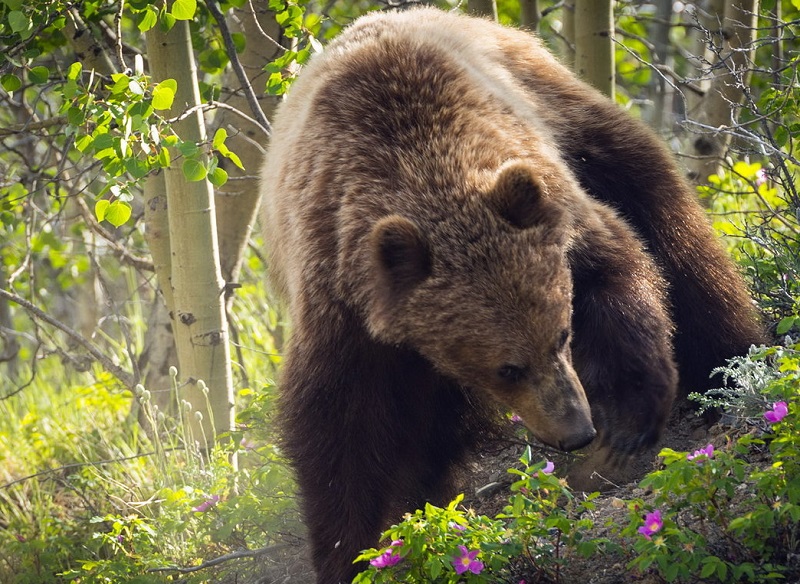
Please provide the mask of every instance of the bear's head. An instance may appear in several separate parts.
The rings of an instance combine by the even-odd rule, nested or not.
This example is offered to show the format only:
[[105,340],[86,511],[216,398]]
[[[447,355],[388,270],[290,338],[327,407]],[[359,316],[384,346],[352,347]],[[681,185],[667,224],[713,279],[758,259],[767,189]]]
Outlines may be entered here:
[[572,279],[567,257],[572,227],[569,211],[549,196],[534,170],[524,163],[507,164],[481,194],[461,200],[459,208],[421,226],[422,221],[394,214],[377,221],[370,236],[374,279],[368,322],[372,334],[383,341],[412,347],[429,360],[440,373],[473,390],[481,391],[520,416],[532,433],[543,442],[568,451],[587,445],[595,436],[589,404],[572,364],[570,348],[571,330]]

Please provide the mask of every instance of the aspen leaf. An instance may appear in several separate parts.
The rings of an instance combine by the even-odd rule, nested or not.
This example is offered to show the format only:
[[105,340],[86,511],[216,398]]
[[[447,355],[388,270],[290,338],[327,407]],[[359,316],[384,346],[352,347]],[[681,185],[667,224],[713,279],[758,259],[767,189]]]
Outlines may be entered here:
[[206,178],[207,174],[207,169],[200,161],[193,159],[188,159],[184,161],[182,168],[183,173],[187,181],[193,182],[200,181]]
[[101,199],[95,203],[95,215],[98,222],[102,222],[105,218],[106,212],[111,202],[105,199]]
[[176,0],[173,5],[171,11],[172,16],[177,20],[191,20],[194,16],[196,9],[196,0]]
[[177,86],[177,82],[173,79],[167,79],[158,84],[153,90],[152,106],[156,110],[167,110],[171,108],[173,103]]
[[11,92],[16,91],[21,88],[22,84],[20,78],[13,74],[4,74],[0,79],[0,83],[5,90],[10,93]]
[[120,226],[127,222],[131,215],[131,206],[126,202],[117,200],[109,204],[105,213],[105,220],[107,221],[116,227]]
[[223,186],[227,182],[228,178],[228,174],[223,168],[216,167],[208,176],[210,181],[214,186],[219,187]]
[[30,69],[28,73],[29,78],[32,83],[37,84],[43,84],[47,82],[50,73],[48,68],[44,66],[38,66]]

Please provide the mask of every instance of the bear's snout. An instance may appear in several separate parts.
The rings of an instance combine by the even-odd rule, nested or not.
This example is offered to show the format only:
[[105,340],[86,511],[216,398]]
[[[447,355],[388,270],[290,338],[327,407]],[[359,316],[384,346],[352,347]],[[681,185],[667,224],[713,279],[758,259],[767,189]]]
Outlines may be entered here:
[[597,433],[594,427],[591,426],[582,432],[569,437],[561,441],[559,441],[558,448],[567,452],[577,450],[586,446],[592,442]]

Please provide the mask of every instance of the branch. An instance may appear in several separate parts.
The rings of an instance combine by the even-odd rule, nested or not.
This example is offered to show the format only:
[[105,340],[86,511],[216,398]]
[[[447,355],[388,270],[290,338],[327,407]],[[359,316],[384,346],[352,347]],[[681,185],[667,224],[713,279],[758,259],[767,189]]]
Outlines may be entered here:
[[0,128],[0,137],[35,131],[66,124],[68,120],[66,115],[61,115],[36,122],[27,122],[23,124],[18,124],[8,127]]
[[226,49],[232,67],[235,72],[250,108],[256,119],[255,123],[268,135],[271,133],[271,126],[259,104],[248,78],[239,60],[234,43],[226,22],[225,17],[219,8],[215,0],[205,0],[205,4],[211,14],[218,24]]
[[94,215],[82,198],[78,197],[76,200],[84,220],[91,230],[99,235],[119,258],[121,261],[130,265],[136,269],[143,271],[154,272],[154,267],[153,262],[145,258],[134,255],[116,241],[112,235],[97,221]]
[[244,558],[250,558],[257,557],[264,555],[290,547],[289,544],[277,544],[254,550],[239,550],[213,559],[196,566],[186,567],[170,566],[158,568],[153,568],[146,570],[149,572],[166,572],[191,573],[221,564],[228,561]]
[[22,307],[32,316],[60,330],[77,343],[86,349],[91,356],[128,388],[132,389],[137,383],[132,374],[117,365],[99,350],[96,346],[70,327],[47,314],[30,302],[7,290],[0,288],[0,296]]
[[266,137],[270,137],[271,128],[265,128],[256,120],[248,116],[240,110],[223,102],[213,101],[197,105],[190,108],[177,117],[166,120],[169,125],[183,120],[190,116],[199,110],[204,111],[209,111],[217,108],[229,110],[243,119],[251,123],[263,131]]
[[[88,466],[100,466],[110,464],[123,462],[136,459],[155,455],[157,452],[148,452],[119,458],[107,459],[98,461],[80,462],[68,464],[54,468],[44,470],[37,473],[20,478],[1,485],[0,490],[6,489],[16,484],[23,482],[42,476],[61,472],[62,471],[75,468],[82,468]],[[167,451],[179,450],[182,448],[169,448],[162,451]]]

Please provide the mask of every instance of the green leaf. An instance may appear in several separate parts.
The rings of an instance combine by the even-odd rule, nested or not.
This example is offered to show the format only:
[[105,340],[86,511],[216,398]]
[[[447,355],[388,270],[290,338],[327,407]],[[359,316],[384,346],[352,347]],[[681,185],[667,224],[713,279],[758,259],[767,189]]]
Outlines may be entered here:
[[180,20],[190,20],[193,18],[196,11],[196,0],[175,0],[170,12],[175,19]]
[[228,174],[223,168],[216,167],[208,176],[209,180],[214,186],[219,187],[223,186],[227,182],[228,178]]
[[85,120],[84,112],[82,108],[74,107],[70,107],[67,113],[67,116],[69,123],[75,126],[79,126],[83,124]]
[[167,148],[161,148],[159,152],[158,159],[159,164],[163,168],[168,168],[171,162],[171,158],[169,152]]
[[782,319],[778,324],[776,328],[776,333],[780,335],[786,334],[790,330],[792,329],[799,317],[789,316]]
[[19,90],[21,88],[22,84],[21,80],[16,75],[12,74],[5,74],[0,77],[0,83],[5,90],[10,93],[11,92]]
[[11,27],[12,32],[17,33],[23,32],[28,30],[33,26],[28,16],[23,12],[19,10],[13,10],[9,12],[7,17],[9,26]]
[[188,159],[184,161],[182,168],[183,173],[187,181],[194,182],[204,180],[207,175],[207,169],[201,162],[195,159]]
[[94,147],[96,151],[100,151],[112,147],[114,143],[113,137],[107,133],[101,133],[94,138]]
[[245,50],[246,46],[246,36],[241,33],[232,33],[231,35],[237,54],[241,54]]
[[105,219],[110,223],[116,227],[123,225],[131,216],[131,206],[125,202],[117,200],[110,204],[106,210],[105,215]]
[[162,12],[160,18],[159,23],[160,29],[164,32],[169,32],[173,27],[175,25],[176,19],[173,15],[167,12]]
[[109,89],[113,95],[118,95],[124,93],[128,89],[130,82],[130,78],[126,75],[122,73],[111,74],[111,76],[113,83],[109,88]]
[[223,128],[218,128],[215,133],[212,141],[212,145],[213,149],[223,152],[223,148],[227,150],[224,143],[227,137],[227,131]]
[[76,139],[75,143],[75,147],[81,152],[85,152],[87,148],[91,145],[93,141],[91,136],[85,135]]
[[705,565],[703,567],[700,574],[700,578],[707,578],[715,572],[717,568],[717,557],[709,556],[703,560]]
[[32,83],[37,84],[43,84],[47,82],[50,73],[48,68],[44,66],[38,66],[30,69],[28,73],[29,78]]
[[157,24],[158,20],[158,14],[156,10],[151,6],[147,6],[140,21],[137,26],[141,32],[145,32],[153,28]]
[[229,159],[241,170],[245,170],[244,166],[239,157],[235,153],[231,151],[227,151],[224,155]]
[[102,199],[97,201],[95,205],[95,215],[98,222],[102,222],[105,218],[107,210],[110,205],[110,200]]
[[198,146],[193,142],[180,142],[177,146],[182,155],[188,158],[192,157],[197,156],[200,150]]
[[77,80],[80,75],[82,71],[82,63],[78,62],[73,62],[69,67],[67,73],[67,79],[72,80]]
[[152,105],[155,110],[169,110],[172,106],[177,88],[177,82],[173,79],[167,79],[158,84],[153,90],[153,94]]

